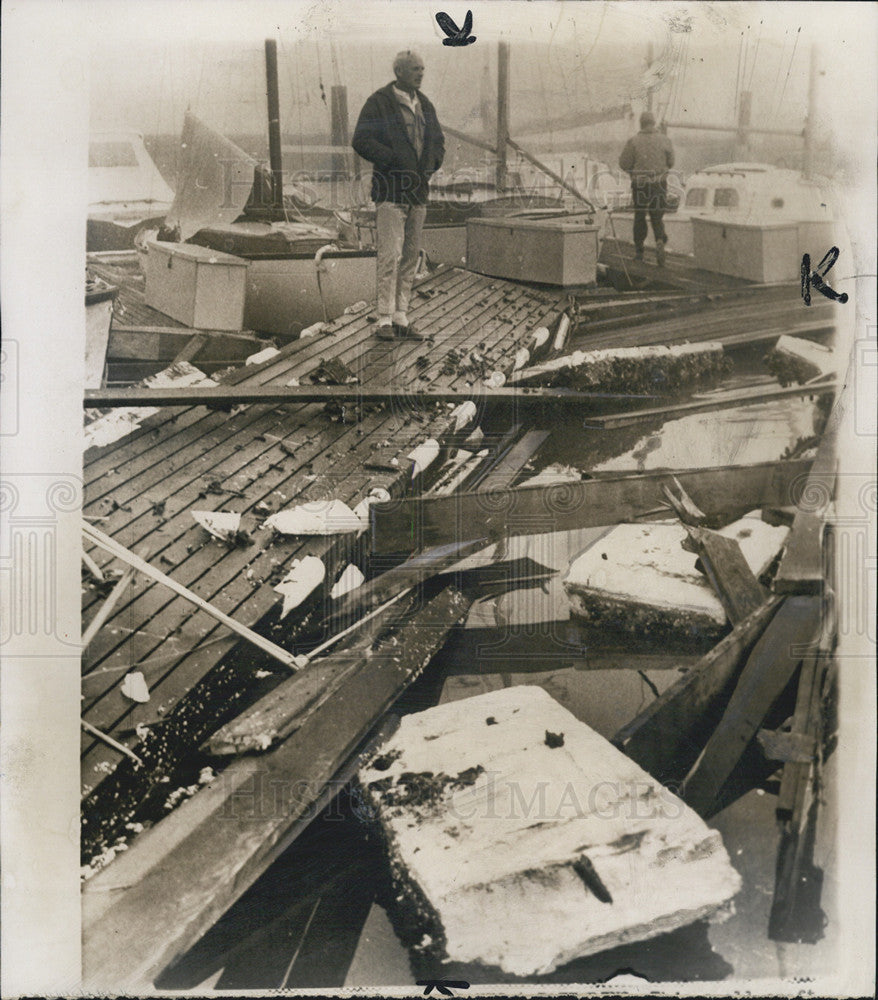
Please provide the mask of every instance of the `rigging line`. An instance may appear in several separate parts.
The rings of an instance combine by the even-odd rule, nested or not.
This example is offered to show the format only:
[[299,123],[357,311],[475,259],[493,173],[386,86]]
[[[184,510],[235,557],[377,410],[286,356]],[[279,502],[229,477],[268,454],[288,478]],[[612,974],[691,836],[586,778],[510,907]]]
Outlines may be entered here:
[[752,86],[752,82],[756,64],[761,38],[763,21],[760,20],[759,30],[754,51],[753,60],[751,68],[750,76],[748,80],[747,90],[750,91]]
[[591,55],[600,38],[602,28],[608,5],[605,1],[602,6],[601,16],[595,36],[591,46],[583,59],[583,67]]
[[[777,93],[777,88],[783,61],[783,57],[788,35],[788,29],[786,29],[784,33],[784,37],[780,54],[779,53],[777,64],[777,70],[771,91],[772,96]],[[771,114],[769,125],[773,125],[776,111]]]
[[801,25],[797,30],[796,36],[793,47],[787,72],[782,90],[778,101],[776,115],[780,114],[781,107],[789,79],[796,52],[797,46],[801,31]]
[[689,37],[688,33],[680,42],[678,58],[676,62],[676,73],[670,99],[669,113],[676,113],[679,100],[686,71],[686,45]]
[[671,85],[665,105],[665,118],[669,118],[673,110],[677,92],[680,82],[680,74],[682,66],[683,42],[681,41],[679,46],[675,46],[671,64]]
[[741,64],[743,47],[744,33],[742,30],[739,42],[739,46],[738,61],[736,71],[736,81],[734,101],[733,112],[733,118],[737,121],[738,108],[740,92],[740,86]]

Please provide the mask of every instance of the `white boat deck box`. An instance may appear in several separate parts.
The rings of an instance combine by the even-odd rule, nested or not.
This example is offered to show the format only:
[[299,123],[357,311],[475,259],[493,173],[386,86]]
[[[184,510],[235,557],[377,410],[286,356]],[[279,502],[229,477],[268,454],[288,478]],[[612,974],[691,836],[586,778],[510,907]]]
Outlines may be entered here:
[[795,221],[758,224],[738,223],[695,217],[692,221],[695,266],[711,271],[742,278],[759,283],[769,283],[795,281],[800,277],[801,265],[799,227]]
[[596,283],[598,251],[598,228],[580,219],[563,217],[550,219],[498,218],[471,219],[467,221],[467,266],[472,270],[495,277],[561,286],[587,285]]
[[147,305],[190,327],[208,330],[241,331],[243,326],[247,270],[249,262],[239,257],[196,245],[151,241],[147,243],[145,300]]

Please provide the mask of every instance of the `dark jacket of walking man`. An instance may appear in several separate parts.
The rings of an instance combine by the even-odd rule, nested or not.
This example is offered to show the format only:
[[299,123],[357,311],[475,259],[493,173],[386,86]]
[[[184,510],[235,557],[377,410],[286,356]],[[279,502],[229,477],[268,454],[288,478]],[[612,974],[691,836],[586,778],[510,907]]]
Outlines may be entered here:
[[376,205],[377,249],[377,335],[383,339],[393,339],[397,336],[424,339],[409,321],[408,306],[420,249],[421,234],[426,214],[429,179],[441,166],[444,156],[444,137],[433,105],[420,90],[424,69],[423,60],[413,51],[407,50],[396,55],[393,66],[396,80],[370,95],[362,108],[352,139],[352,146],[359,155],[373,164],[371,196]]
[[663,223],[663,214],[666,206],[667,190],[667,172],[674,164],[674,154],[672,144],[666,135],[656,129],[654,116],[649,112],[644,112],[640,117],[640,132],[628,140],[619,158],[619,165],[631,178],[634,207],[634,223],[633,236],[638,260],[643,260],[643,247],[647,234],[646,214],[649,213],[656,245],[656,257],[659,266],[664,266],[667,237]]

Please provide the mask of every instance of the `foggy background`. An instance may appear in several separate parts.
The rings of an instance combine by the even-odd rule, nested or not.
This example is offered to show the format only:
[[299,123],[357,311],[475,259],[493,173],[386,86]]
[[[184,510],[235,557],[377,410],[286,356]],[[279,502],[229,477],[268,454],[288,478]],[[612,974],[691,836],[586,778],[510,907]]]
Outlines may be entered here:
[[[835,174],[847,164],[837,139],[851,136],[827,110],[828,71],[839,66],[826,30],[816,31],[805,4],[473,3],[442,7],[461,25],[468,7],[473,10],[475,44],[461,48],[443,47],[434,7],[422,3],[308,4],[298,2],[227,6],[157,2],[116,7],[106,26],[96,21],[89,63],[90,127],[95,130],[123,127],[140,131],[163,176],[174,187],[178,138],[187,108],[261,160],[268,156],[263,39],[277,38],[283,145],[329,143],[331,86],[346,86],[350,130],[367,95],[392,79],[392,58],[399,49],[415,47],[427,63],[422,91],[435,103],[441,122],[493,143],[496,121],[497,40],[504,38],[510,45],[510,134],[533,154],[576,152],[615,166],[623,140],[637,129],[636,118],[645,107],[647,86],[655,83],[653,106],[659,119],[731,126],[736,122],[742,91],[752,92],[751,127],[801,131],[806,116],[811,46],[818,41],[818,173]],[[735,158],[734,132],[671,130],[682,174]],[[792,136],[752,136],[746,158],[800,168],[803,142]],[[449,138],[447,168],[484,164],[485,153]],[[286,169],[308,167],[308,159],[286,152]],[[838,30],[843,34],[845,4],[839,4]]]

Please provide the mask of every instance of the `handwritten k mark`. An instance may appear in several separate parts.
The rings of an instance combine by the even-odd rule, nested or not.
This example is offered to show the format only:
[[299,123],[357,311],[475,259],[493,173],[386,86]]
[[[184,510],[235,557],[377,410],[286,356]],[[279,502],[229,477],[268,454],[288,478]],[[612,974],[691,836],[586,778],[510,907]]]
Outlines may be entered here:
[[476,37],[470,35],[473,21],[472,12],[468,10],[461,30],[445,12],[437,12],[435,18],[440,27],[448,37],[442,41],[444,46],[464,46],[476,42]]

